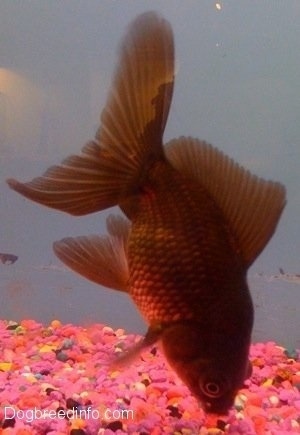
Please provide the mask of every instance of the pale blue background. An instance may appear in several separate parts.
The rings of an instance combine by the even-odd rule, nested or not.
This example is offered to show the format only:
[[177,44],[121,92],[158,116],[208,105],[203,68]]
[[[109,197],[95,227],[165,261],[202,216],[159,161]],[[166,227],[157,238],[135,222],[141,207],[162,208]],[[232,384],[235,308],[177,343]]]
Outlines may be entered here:
[[[15,320],[31,317],[46,323],[57,317],[65,322],[81,323],[101,322],[126,328],[130,332],[144,333],[145,326],[136,309],[125,295],[103,289],[64,269],[52,252],[52,242],[65,236],[104,232],[105,213],[76,218],[38,206],[9,190],[5,182],[6,177],[28,180],[67,155],[79,151],[81,147],[96,131],[100,111],[104,104],[116,58],[118,44],[128,24],[137,14],[150,9],[158,10],[172,23],[176,42],[176,84],[174,98],[165,136],[166,140],[182,135],[192,135],[211,142],[257,174],[284,182],[288,192],[288,203],[275,236],[249,271],[249,279],[256,307],[256,319],[253,340],[275,340],[284,345],[300,346],[300,278],[295,277],[300,271],[300,181],[299,168],[300,146],[300,61],[299,52],[300,30],[300,0],[273,1],[267,0],[222,1],[220,11],[214,1],[72,0],[0,0],[0,251],[19,255],[19,260],[13,265],[0,265],[0,317]],[[276,278],[279,266],[295,278],[294,283]]]

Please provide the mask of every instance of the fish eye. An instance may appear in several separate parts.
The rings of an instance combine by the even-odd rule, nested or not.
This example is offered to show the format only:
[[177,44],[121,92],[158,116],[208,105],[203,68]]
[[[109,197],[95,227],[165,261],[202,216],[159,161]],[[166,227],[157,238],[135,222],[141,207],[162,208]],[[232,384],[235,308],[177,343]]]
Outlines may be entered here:
[[228,384],[225,380],[221,379],[206,379],[204,382],[200,381],[199,385],[202,392],[207,396],[211,398],[217,398],[223,395],[224,393],[228,388]]

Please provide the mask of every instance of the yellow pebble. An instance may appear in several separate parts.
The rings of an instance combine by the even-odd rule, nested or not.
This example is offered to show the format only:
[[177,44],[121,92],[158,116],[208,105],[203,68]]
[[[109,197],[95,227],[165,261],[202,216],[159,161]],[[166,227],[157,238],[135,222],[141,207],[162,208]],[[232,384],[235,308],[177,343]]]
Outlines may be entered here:
[[15,329],[15,333],[18,335],[23,335],[25,332],[26,331],[25,328],[24,329],[21,325],[19,326]]
[[40,353],[43,353],[50,352],[57,349],[57,346],[55,345],[50,345],[46,344],[42,346],[39,350]]
[[116,371],[118,370],[114,371],[110,374],[110,376],[113,380],[114,379],[118,377],[120,373],[120,371]]
[[262,386],[267,387],[272,386],[273,382],[272,379],[267,379],[262,385]]
[[4,371],[4,372],[12,370],[13,364],[12,362],[0,362],[0,371]]

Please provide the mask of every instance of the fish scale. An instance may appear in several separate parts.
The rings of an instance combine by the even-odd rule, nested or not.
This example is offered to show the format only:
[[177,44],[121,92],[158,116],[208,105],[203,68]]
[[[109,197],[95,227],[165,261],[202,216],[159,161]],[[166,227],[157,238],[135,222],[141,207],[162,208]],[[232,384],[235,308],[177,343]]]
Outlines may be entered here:
[[[184,319],[197,319],[202,306],[208,305],[207,299],[211,299],[210,304],[214,304],[214,292],[219,293],[217,276],[222,276],[222,292],[227,288],[233,287],[235,295],[237,269],[239,260],[229,239],[227,226],[218,209],[212,201],[208,204],[207,194],[179,174],[165,162],[159,162],[151,169],[149,183],[151,188],[146,184],[145,193],[141,195],[137,213],[132,216],[125,210],[132,221],[132,226],[128,249],[129,270],[134,271],[130,276],[130,294],[149,323],[160,321],[166,322]],[[245,278],[241,269],[241,281]],[[205,305],[202,303],[203,295],[206,300]],[[234,270],[234,280],[231,275]],[[209,297],[206,296],[209,287]],[[215,235],[220,233],[219,238]]]

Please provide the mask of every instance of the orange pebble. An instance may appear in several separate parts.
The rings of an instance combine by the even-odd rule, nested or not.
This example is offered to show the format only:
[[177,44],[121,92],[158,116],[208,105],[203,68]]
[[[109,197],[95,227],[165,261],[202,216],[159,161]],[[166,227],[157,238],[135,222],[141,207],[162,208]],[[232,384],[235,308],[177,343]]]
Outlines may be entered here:
[[76,335],[76,328],[74,326],[70,325],[65,325],[63,329],[62,330],[62,335],[65,337],[71,337],[75,335]]
[[278,368],[276,372],[276,375],[280,377],[283,380],[290,380],[291,376],[292,373],[290,368]]
[[284,419],[288,418],[288,417],[293,415],[295,412],[295,411],[294,407],[292,407],[285,405],[287,406],[282,406],[280,409],[280,416]]
[[72,359],[77,362],[84,362],[88,361],[91,357],[89,353],[78,353],[78,350],[74,351],[70,350],[69,349],[68,354],[69,359]]
[[174,386],[176,387],[172,387],[167,390],[166,395],[168,399],[175,398],[173,397],[181,398],[183,394],[182,390],[182,386],[181,388]]
[[262,367],[264,367],[265,363],[265,360],[262,358],[258,358],[260,357],[253,359],[251,362],[253,366]]
[[252,420],[254,424],[256,432],[257,435],[265,435],[266,431],[266,417],[259,415],[255,415],[257,416],[253,416]]
[[293,388],[293,387],[290,381],[288,380],[286,380],[282,382],[281,385],[283,388],[288,390]]
[[19,335],[15,337],[15,346],[18,347],[22,347],[26,346],[27,342],[27,338],[23,337],[25,336]]
[[27,395],[25,396],[20,398],[18,402],[18,406],[20,409],[37,408],[37,410],[40,406],[40,398],[39,398],[32,396]]
[[32,431],[27,429],[19,429],[14,433],[17,435],[32,435]]
[[209,435],[220,435],[224,432],[220,430],[221,429],[215,428],[208,428],[207,432],[208,434]]
[[151,394],[152,395],[156,397],[160,396],[161,394],[164,390],[156,387],[151,384],[150,385],[146,387],[147,394],[148,398]]
[[4,429],[0,429],[0,435],[13,435],[13,428],[6,428]]
[[293,385],[295,385],[300,384],[300,372],[298,375],[297,373],[293,375],[292,376],[291,380]]
[[264,416],[265,412],[261,407],[253,405],[250,405],[246,407],[244,411],[245,415],[246,415],[251,418],[260,416]]
[[40,326],[37,322],[31,319],[23,319],[25,320],[21,320],[20,325],[25,329],[29,330],[34,329]]
[[248,404],[249,404],[260,407],[262,403],[262,397],[257,394],[248,392],[247,394]]
[[88,337],[86,332],[78,332],[78,334],[76,336],[77,342],[82,346],[91,347],[91,341],[89,337]]
[[115,340],[116,342],[116,337],[112,335],[104,335],[102,339],[103,343],[105,344],[109,344],[114,342]]
[[216,414],[207,414],[205,418],[205,424],[208,429],[213,429],[217,427],[217,420],[218,420],[220,416]]
[[162,433],[160,428],[158,426],[156,427],[152,430],[150,434],[153,435],[161,435],[161,433]]
[[168,406],[172,405],[176,405],[177,404],[181,401],[181,397],[175,397],[177,396],[170,398],[167,403]]
[[50,327],[54,328],[52,329],[57,329],[61,327],[62,325],[60,321],[56,319],[55,319],[50,323]]
[[74,429],[81,429],[85,428],[87,423],[86,422],[86,421],[80,418],[76,418],[71,420],[71,428]]
[[165,385],[161,384],[152,384],[152,383],[147,386],[147,391],[153,392],[151,391],[158,392],[159,396],[162,392],[166,391],[166,389]]

